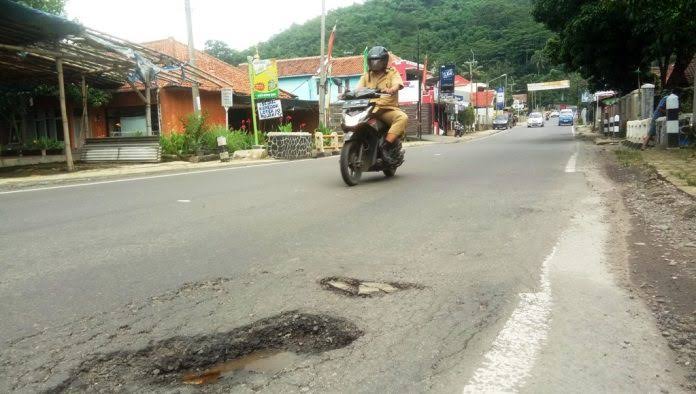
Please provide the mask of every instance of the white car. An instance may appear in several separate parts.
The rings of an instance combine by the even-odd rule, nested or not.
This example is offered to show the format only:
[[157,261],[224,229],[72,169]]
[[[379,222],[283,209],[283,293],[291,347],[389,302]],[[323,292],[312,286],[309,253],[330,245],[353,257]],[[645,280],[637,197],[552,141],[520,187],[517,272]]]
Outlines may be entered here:
[[529,114],[527,121],[527,127],[543,127],[544,125],[544,120],[543,115],[539,112],[533,112]]
[[559,111],[558,111],[555,110],[550,113],[549,117],[559,117],[560,114]]

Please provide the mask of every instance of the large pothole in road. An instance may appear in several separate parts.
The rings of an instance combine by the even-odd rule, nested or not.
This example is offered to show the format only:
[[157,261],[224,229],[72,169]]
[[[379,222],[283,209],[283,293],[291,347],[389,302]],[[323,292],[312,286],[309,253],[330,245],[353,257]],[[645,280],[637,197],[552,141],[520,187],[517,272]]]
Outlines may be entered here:
[[413,283],[391,282],[384,282],[342,277],[328,277],[319,281],[324,289],[348,296],[352,296],[371,297],[377,295],[391,294],[403,290],[415,288],[422,288],[422,286]]
[[174,337],[154,343],[146,348],[131,352],[127,351],[102,354],[82,363],[72,377],[51,392],[123,391],[128,392],[143,391],[145,387],[160,386],[168,390],[188,384],[203,385],[226,381],[231,384],[240,383],[251,374],[261,374],[274,375],[293,368],[310,354],[346,347],[364,333],[350,321],[334,317],[294,312],[286,312],[227,332],[188,337]]

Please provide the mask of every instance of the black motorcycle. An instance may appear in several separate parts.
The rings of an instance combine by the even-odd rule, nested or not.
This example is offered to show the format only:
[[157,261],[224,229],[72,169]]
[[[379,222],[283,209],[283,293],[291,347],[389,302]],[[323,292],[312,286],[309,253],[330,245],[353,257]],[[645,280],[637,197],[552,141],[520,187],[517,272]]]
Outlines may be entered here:
[[373,112],[375,105],[374,100],[384,95],[375,89],[360,89],[347,92],[343,95],[342,128],[344,132],[344,144],[341,151],[340,160],[340,169],[343,180],[348,186],[354,186],[358,184],[363,172],[383,172],[385,176],[390,177],[394,176],[398,167],[403,163],[403,150],[401,154],[401,158],[396,165],[387,165],[382,154],[382,149],[388,129],[387,125],[374,117]]

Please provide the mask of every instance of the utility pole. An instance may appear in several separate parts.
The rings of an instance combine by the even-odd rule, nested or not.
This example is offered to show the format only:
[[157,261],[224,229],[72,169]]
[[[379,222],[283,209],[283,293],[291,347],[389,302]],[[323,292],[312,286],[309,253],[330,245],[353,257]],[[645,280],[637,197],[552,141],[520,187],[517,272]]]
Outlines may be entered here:
[[696,76],[694,76],[693,87],[693,92],[692,96],[693,100],[692,105],[692,115],[691,122],[692,128],[696,128]]
[[[195,53],[193,38],[193,34],[191,13],[190,0],[185,0],[185,6],[187,26],[188,40],[188,46],[189,64],[194,67],[196,66]],[[198,114],[201,110],[201,103],[198,83],[192,80],[192,95],[194,112]]]
[[475,117],[474,122],[474,128],[475,130],[478,122],[478,115],[475,107],[473,102],[474,100],[473,88],[474,84],[473,75],[473,70],[477,63],[473,50],[471,50],[472,56],[472,61],[463,62],[469,66],[470,74],[470,105],[474,110]]
[[326,15],[325,10],[325,0],[322,0],[321,29],[320,40],[321,38],[320,51],[320,72],[319,97],[319,126],[326,125],[325,105],[326,101],[326,79],[325,56],[325,19]]
[[418,24],[417,29],[417,53],[416,57],[418,81],[418,103],[417,107],[418,115],[418,124],[417,135],[419,140],[423,139],[422,138],[422,88],[425,81],[421,81],[422,77],[422,73],[420,71],[420,27]]

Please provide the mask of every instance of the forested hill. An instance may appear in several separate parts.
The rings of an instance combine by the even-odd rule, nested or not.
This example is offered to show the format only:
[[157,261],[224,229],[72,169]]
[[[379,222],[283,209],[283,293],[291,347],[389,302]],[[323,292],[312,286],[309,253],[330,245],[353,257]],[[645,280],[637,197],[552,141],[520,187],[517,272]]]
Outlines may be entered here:
[[[472,56],[471,49],[482,67],[478,77],[496,76],[506,72],[521,77],[531,74],[546,74],[548,65],[541,50],[552,33],[531,18],[531,0],[368,0],[363,3],[332,11],[328,14],[326,23],[327,33],[336,23],[337,27],[334,56],[360,54],[366,46],[383,45],[399,56],[412,60],[416,59],[417,35],[420,29],[421,55],[428,54],[430,67],[452,62],[459,67]],[[295,25],[257,46],[263,58],[283,58],[318,55],[320,46],[320,19],[316,18],[301,25]],[[241,52],[232,50],[219,41],[209,41],[205,47],[208,52],[234,64],[242,63],[248,54],[253,53],[253,47]]]

